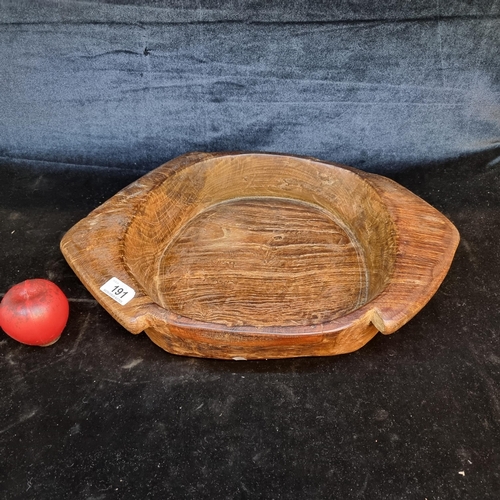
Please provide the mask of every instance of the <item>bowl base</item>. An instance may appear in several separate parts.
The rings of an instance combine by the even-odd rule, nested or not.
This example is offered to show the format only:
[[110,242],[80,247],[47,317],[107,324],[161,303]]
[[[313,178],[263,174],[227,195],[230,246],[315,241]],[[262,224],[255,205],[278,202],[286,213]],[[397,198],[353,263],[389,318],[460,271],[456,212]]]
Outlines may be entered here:
[[259,198],[234,199],[214,205],[203,211],[182,227],[178,235],[170,242],[161,259],[157,279],[157,294],[164,308],[179,315],[200,321],[231,326],[248,325],[257,327],[272,326],[314,325],[330,321],[356,309],[366,302],[368,293],[367,273],[361,246],[340,220],[333,220],[333,215],[310,203],[282,198]]

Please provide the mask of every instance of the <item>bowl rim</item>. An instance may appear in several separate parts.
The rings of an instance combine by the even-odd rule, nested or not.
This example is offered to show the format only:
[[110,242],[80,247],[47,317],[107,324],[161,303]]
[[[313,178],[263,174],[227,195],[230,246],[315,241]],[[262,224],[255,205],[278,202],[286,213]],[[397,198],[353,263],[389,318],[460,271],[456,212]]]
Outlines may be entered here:
[[[199,171],[204,172],[217,169],[220,157],[214,156],[202,161],[178,165],[170,168],[167,177],[145,194],[123,234],[123,249],[124,261],[130,273],[146,294],[157,304],[173,315],[177,321],[197,323],[200,328],[208,329],[208,325],[230,327],[225,322],[211,322],[174,312],[166,304],[158,284],[149,272],[152,268],[159,272],[159,268],[166,250],[171,247],[189,224],[205,212],[223,204],[236,202],[245,199],[274,199],[276,195],[269,194],[247,195],[239,191],[228,198],[219,199],[218,184],[207,190],[210,196],[210,202],[205,204],[197,196],[204,186],[198,186],[194,191],[194,201],[190,195],[189,205],[185,208],[192,211],[189,217],[181,222],[167,210],[165,216],[169,222],[163,222],[162,216],[158,215],[158,195],[168,199],[171,192],[171,183],[181,194],[185,183],[192,187],[192,180]],[[283,181],[281,168],[288,167],[293,160],[293,168],[303,170],[309,168],[318,173],[323,169],[331,172],[336,181],[333,197],[341,189],[347,187],[353,191],[351,195],[358,198],[359,204],[349,203],[350,217],[359,218],[358,208],[364,201],[365,197],[369,196],[371,201],[370,208],[376,207],[376,214],[363,210],[363,221],[359,226],[367,226],[372,234],[383,231],[387,239],[376,241],[377,247],[383,246],[385,260],[382,264],[383,270],[383,282],[372,281],[373,273],[368,263],[367,254],[374,251],[370,247],[361,245],[355,234],[354,224],[339,213],[328,186],[321,177],[315,179],[308,188],[315,201],[304,199],[303,184],[300,189],[302,196],[294,196],[289,193],[277,190],[279,199],[289,202],[298,203],[319,211],[343,230],[351,242],[355,241],[359,246],[355,247],[361,262],[362,270],[369,277],[366,281],[363,294],[357,306],[342,314],[322,323],[326,325],[335,319],[351,314],[376,298],[388,284],[395,264],[396,230],[389,211],[374,186],[351,168],[325,162],[314,161],[310,158],[287,155],[240,153],[238,159],[258,157],[265,162],[261,167],[267,176],[270,168],[276,169],[275,161],[277,156],[286,161],[286,165],[280,165],[279,183]],[[141,235],[143,245],[150,245],[148,253],[152,262],[147,266],[134,255],[136,250],[137,232]],[[166,227],[163,240],[155,231],[151,239],[147,238],[143,230],[152,227],[160,218]],[[293,325],[280,324],[263,326],[247,324],[246,328],[271,328],[282,329],[279,333],[285,334]],[[232,189],[238,181],[232,173],[225,172],[230,176]],[[319,323],[302,323],[299,328],[309,328]],[[326,200],[329,207],[319,204],[318,195]],[[153,252],[154,248],[161,248],[157,253]],[[287,179],[294,174],[287,172]],[[154,196],[156,203],[149,203]],[[363,191],[364,197],[358,192]],[[129,245],[132,251],[128,253]],[[138,259],[140,264],[136,266]]]
[[[71,267],[96,300],[123,326],[132,333],[139,333],[144,330],[168,328],[179,332],[197,330],[205,332],[225,332],[228,336],[251,335],[267,335],[283,337],[325,334],[338,332],[356,323],[372,324],[383,334],[392,333],[409,321],[432,297],[444,278],[450,266],[459,241],[458,231],[446,217],[417,196],[390,179],[340,164],[303,156],[257,152],[234,152],[200,153],[195,152],[180,156],[151,171],[116,194],[71,228],[62,238],[61,251]],[[167,310],[152,300],[131,273],[123,259],[123,239],[137,208],[148,194],[177,170],[211,159],[242,155],[264,155],[292,157],[348,170],[370,185],[386,207],[396,228],[396,257],[390,282],[378,295],[350,313],[317,325],[259,327],[255,326],[228,326],[218,323],[209,323],[182,316]],[[120,305],[101,291],[101,286],[112,277],[116,277],[131,286],[136,292],[134,299],[126,305]],[[114,249],[94,244],[93,239],[119,242]]]

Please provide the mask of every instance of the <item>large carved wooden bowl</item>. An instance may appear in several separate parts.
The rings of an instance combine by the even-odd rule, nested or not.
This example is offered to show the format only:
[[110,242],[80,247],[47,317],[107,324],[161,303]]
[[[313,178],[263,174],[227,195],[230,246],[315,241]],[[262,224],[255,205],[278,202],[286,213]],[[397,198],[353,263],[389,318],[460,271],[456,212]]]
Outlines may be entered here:
[[193,153],[178,158],[145,175],[103,204],[71,229],[61,241],[62,252],[81,281],[112,316],[133,334],[144,331],[157,345],[174,354],[233,359],[279,358],[347,353],[360,348],[379,331],[390,335],[415,315],[434,294],[447,273],[459,240],[458,231],[447,218],[409,191],[387,178],[310,158],[258,153]]

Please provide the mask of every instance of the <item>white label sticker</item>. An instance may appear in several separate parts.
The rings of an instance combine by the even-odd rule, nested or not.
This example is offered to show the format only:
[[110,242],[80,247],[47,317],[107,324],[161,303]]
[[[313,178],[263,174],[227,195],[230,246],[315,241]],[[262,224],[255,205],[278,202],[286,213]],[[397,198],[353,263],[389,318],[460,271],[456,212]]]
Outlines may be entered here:
[[115,277],[113,277],[102,286],[100,290],[120,304],[125,305],[133,299],[135,295],[135,291],[130,287]]

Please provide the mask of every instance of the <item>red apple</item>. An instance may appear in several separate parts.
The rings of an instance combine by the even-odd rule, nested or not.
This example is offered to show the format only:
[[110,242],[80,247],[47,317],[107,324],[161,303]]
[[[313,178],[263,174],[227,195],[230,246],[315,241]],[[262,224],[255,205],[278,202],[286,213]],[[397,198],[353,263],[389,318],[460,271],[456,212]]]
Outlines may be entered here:
[[37,346],[48,346],[57,341],[65,327],[69,316],[69,304],[66,297],[59,287],[50,281],[43,279],[33,279],[25,281],[14,286],[6,293],[0,305],[0,326],[9,336],[22,343]]

